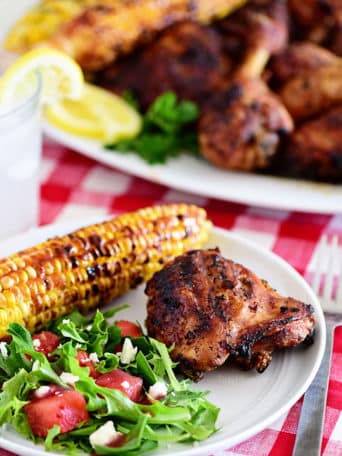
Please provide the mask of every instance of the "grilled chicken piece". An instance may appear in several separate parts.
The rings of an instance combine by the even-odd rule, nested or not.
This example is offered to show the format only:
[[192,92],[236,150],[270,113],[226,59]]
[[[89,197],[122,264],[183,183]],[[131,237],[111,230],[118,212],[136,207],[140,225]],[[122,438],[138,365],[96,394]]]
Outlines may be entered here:
[[234,39],[243,43],[243,47],[248,54],[258,49],[263,48],[267,54],[275,54],[283,50],[288,42],[288,25],[289,19],[285,0],[251,0],[246,5],[218,23],[217,27],[226,39],[230,40]]
[[339,106],[318,117],[299,126],[292,135],[283,156],[284,163],[281,168],[289,170],[290,174],[296,177],[306,177],[314,180],[327,181],[338,183],[342,183],[342,106]]
[[335,32],[335,27],[341,25],[342,25],[342,4],[341,0],[288,0],[288,2],[290,13],[301,33],[307,39],[318,44],[326,44]]
[[238,79],[225,91],[217,95],[216,100],[202,114],[198,124],[198,129],[200,148],[203,155],[207,160],[219,167],[236,170],[249,171],[267,168],[271,162],[283,137],[293,131],[293,121],[278,97],[272,93],[261,79]]
[[289,79],[309,70],[313,70],[322,66],[331,64],[337,61],[336,56],[328,50],[320,46],[308,41],[306,41],[293,43],[281,53],[273,57],[270,64],[270,69],[277,82],[281,84],[287,82]]
[[342,12],[341,14],[340,23],[335,26],[332,31],[328,45],[330,50],[336,55],[340,57],[342,57]]
[[196,379],[200,378],[203,372],[212,370],[222,365],[230,356],[245,368],[253,368],[262,373],[270,362],[273,350],[297,346],[304,341],[309,342],[313,335],[314,327],[313,307],[290,297],[283,297],[252,272],[243,266],[221,256],[218,248],[207,250],[194,250],[178,257],[153,276],[146,286],[146,293],[148,297],[146,325],[150,336],[157,338],[168,346],[175,345],[171,355],[184,373]]
[[297,23],[304,27],[309,27],[314,25],[323,23],[330,22],[329,18],[333,18],[338,15],[342,8],[340,0],[300,0],[302,1],[294,0],[288,0],[289,9],[291,14],[296,19]]
[[[276,152],[282,136],[293,130],[293,121],[278,97],[270,91],[260,77],[271,53],[283,47],[287,42],[287,18],[285,5],[283,0],[274,0],[270,3],[263,0],[258,0],[247,6],[241,12],[241,21],[246,18],[245,27],[251,30],[252,39],[244,59],[234,73],[230,86],[222,90],[213,98],[213,102],[204,111],[199,121],[198,128],[200,148],[203,155],[208,161],[222,168],[249,171],[267,168]],[[276,30],[280,30],[278,38],[272,40],[272,35],[276,35]]]
[[201,105],[205,104],[209,96],[221,86],[226,75],[229,71],[229,64],[228,59],[224,58],[220,36],[214,29],[188,21],[171,26],[150,44],[146,46],[133,57],[123,60],[110,68],[105,70],[99,78],[100,82],[116,92],[120,93],[128,89],[133,90],[143,108],[149,106],[156,97],[169,90],[173,91],[181,98],[195,101]]
[[88,8],[81,14],[64,25],[56,35],[50,40],[51,44],[63,50],[74,58],[85,70],[99,70],[115,60],[120,55],[130,53],[140,42],[149,42],[156,34],[172,24],[187,20],[191,20],[205,24],[216,18],[223,17],[242,4],[245,0],[165,0],[161,1],[151,0],[118,0],[111,5],[96,5]]
[[281,98],[288,110],[295,120],[302,120],[320,113],[325,110],[342,103],[342,59],[337,59],[333,63],[319,67],[314,70],[308,70],[293,77],[282,87],[279,93]]

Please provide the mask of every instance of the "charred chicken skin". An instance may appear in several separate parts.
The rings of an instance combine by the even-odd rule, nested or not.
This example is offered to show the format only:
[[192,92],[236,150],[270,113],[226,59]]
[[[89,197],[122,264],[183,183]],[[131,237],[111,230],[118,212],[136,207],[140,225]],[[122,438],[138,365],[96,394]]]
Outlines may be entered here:
[[180,99],[188,99],[196,102],[202,106],[211,94],[218,90],[230,69],[229,60],[223,56],[221,37],[214,29],[187,21],[170,27],[150,44],[146,46],[130,60],[125,60],[103,72],[102,81],[115,91],[120,92],[127,89],[133,90],[141,105],[145,108],[151,104],[156,97],[169,90],[175,91]]
[[112,0],[104,3],[99,2],[87,8],[79,15],[64,24],[50,40],[49,44],[59,48],[70,55],[85,69],[89,71],[94,71],[102,69],[122,55],[126,55],[136,48],[139,44],[149,42],[160,32],[164,30],[169,26],[185,20],[192,20],[199,23],[206,24],[219,17],[223,17],[242,4],[244,0],[165,0],[161,1],[151,0]]
[[148,299],[146,324],[149,334],[163,342],[168,346],[175,345],[171,355],[184,373],[196,379],[200,378],[205,371],[211,371],[225,363],[230,356],[244,368],[250,369],[254,368],[260,372],[264,371],[272,359],[272,352],[276,349],[292,347],[312,340],[314,325],[313,309],[311,305],[303,303],[293,298],[282,296],[252,272],[243,266],[221,256],[217,248],[207,250],[194,250],[178,257],[153,276],[146,286],[146,292]]
[[293,121],[278,97],[270,91],[261,79],[246,79],[240,78],[217,97],[217,102],[213,102],[209,108],[204,111],[199,121],[198,128],[199,141],[202,154],[210,162],[222,168],[249,171],[267,168],[276,152],[282,138],[293,130]]
[[213,97],[213,101],[201,116],[198,127],[199,142],[202,155],[210,162],[221,168],[250,171],[267,168],[270,164],[278,148],[282,136],[293,130],[293,121],[278,97],[270,91],[260,76],[272,52],[279,51],[287,44],[287,17],[285,3],[281,0],[276,0],[269,2],[259,0],[239,10],[241,24],[250,25],[252,38],[243,61],[235,71],[229,87]]
[[283,169],[288,169],[291,174],[296,177],[304,177],[316,180],[320,180],[342,183],[342,105],[331,110],[312,120],[306,122],[299,126],[291,136],[285,151]]
[[225,39],[231,40],[234,39],[243,42],[243,48],[248,51],[262,47],[271,54],[277,53],[284,49],[288,41],[288,23],[289,21],[287,8],[284,0],[253,0],[217,24],[218,28],[223,35]]
[[340,33],[342,24],[342,4],[341,0],[288,0],[289,10],[301,37],[310,41],[329,47],[335,54],[340,55],[342,51],[341,44],[341,37],[337,37]]
[[294,42],[283,51],[272,58],[270,65],[270,69],[274,78],[278,84],[282,84],[301,73],[334,63],[337,61],[336,55],[324,48],[314,43],[307,41],[300,42]]
[[279,95],[290,113],[296,121],[301,121],[318,114],[325,110],[342,103],[342,59],[337,59],[333,63],[319,67],[314,70],[308,70],[297,75],[290,79],[280,90]]

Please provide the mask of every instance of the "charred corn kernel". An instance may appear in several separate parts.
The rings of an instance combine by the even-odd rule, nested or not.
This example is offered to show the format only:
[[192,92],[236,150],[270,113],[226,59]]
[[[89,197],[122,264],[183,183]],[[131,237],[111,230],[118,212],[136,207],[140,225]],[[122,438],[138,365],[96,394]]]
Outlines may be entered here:
[[85,227],[67,235],[51,239],[40,244],[0,260],[0,338],[4,337],[11,321],[24,324],[31,331],[41,329],[50,319],[67,314],[75,307],[85,312],[106,303],[147,280],[168,261],[190,249],[199,247],[206,240],[211,225],[204,210],[193,205],[179,204],[171,204],[142,209],[132,213],[122,215],[103,223]]
[[3,289],[8,289],[14,286],[15,282],[14,278],[6,276],[1,279],[1,284]]

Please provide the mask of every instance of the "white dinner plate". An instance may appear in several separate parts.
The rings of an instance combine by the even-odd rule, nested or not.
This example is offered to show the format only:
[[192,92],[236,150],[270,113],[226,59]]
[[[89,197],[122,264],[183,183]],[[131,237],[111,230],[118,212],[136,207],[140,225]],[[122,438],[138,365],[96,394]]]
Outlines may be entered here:
[[[195,446],[178,445],[151,454],[157,455],[196,456],[214,454],[218,451],[229,448],[255,434],[271,424],[288,410],[301,396],[309,386],[317,371],[321,361],[325,344],[325,328],[323,314],[316,296],[301,276],[288,264],[274,254],[231,232],[214,228],[207,243],[208,247],[220,247],[223,255],[243,264],[265,279],[282,294],[294,297],[314,306],[316,314],[317,329],[313,345],[275,353],[274,359],[264,373],[260,374],[255,371],[243,371],[228,365],[206,375],[195,387],[210,391],[209,399],[221,408],[218,423],[219,430],[213,436]],[[72,223],[47,226],[13,238],[0,243],[0,257],[4,256],[59,234],[64,234],[78,227],[95,221],[90,219]],[[23,456],[52,456],[56,453],[46,453],[42,446],[36,446],[20,436],[12,429],[5,426],[0,435],[0,446]],[[119,317],[143,323],[146,315],[144,285],[117,300],[111,305],[130,304],[131,308],[121,312]]]
[[[265,176],[249,173],[233,172],[216,168],[204,160],[185,155],[168,161],[165,165],[149,165],[134,155],[121,155],[117,153],[106,151],[101,144],[65,133],[50,125],[45,123],[44,128],[47,134],[59,142],[76,150],[80,153],[115,168],[146,179],[198,195],[251,205],[287,210],[295,210],[318,213],[334,213],[342,211],[342,185],[334,185],[310,182],[273,176]],[[10,27],[24,12],[38,1],[34,0],[23,0],[19,1],[7,0],[0,0],[0,7],[7,13],[0,16],[0,44]]]

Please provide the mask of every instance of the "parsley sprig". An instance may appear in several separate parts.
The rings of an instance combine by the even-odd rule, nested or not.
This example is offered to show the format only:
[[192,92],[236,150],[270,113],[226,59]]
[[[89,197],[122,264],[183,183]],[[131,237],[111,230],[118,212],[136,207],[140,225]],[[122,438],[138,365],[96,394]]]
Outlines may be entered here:
[[[143,160],[151,164],[164,163],[171,157],[175,157],[184,152],[198,153],[199,149],[197,135],[194,125],[199,116],[199,108],[195,103],[186,100],[178,101],[175,93],[171,92],[166,92],[154,101],[143,116],[142,128],[140,133],[136,138],[122,140],[118,142],[105,145],[106,149],[112,150],[122,153],[130,153],[134,152],[140,156]],[[129,100],[132,104],[131,94]]]

